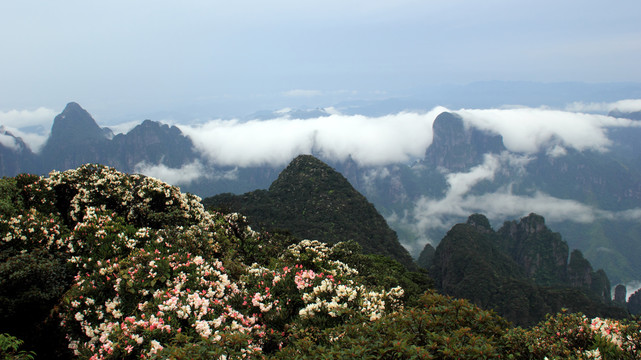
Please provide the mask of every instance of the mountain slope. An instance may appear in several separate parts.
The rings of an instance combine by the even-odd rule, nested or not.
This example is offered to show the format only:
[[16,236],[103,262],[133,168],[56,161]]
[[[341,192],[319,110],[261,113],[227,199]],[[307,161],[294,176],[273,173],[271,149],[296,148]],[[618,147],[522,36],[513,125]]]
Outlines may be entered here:
[[624,309],[616,306],[610,301],[610,284],[603,270],[594,272],[589,262],[577,251],[573,252],[568,266],[568,247],[558,234],[550,231],[541,216],[532,214],[516,222],[507,222],[496,232],[492,230],[487,219],[482,215],[476,214],[469,217],[466,223],[455,225],[440,242],[436,249],[430,269],[430,273],[438,289],[449,295],[468,299],[484,308],[491,308],[517,325],[530,325],[543,319],[547,313],[560,311],[564,307],[574,312],[579,311],[592,316],[626,317],[627,313]]
[[302,155],[295,158],[280,174],[267,191],[260,190],[240,195],[224,194],[208,198],[203,201],[206,206],[221,207],[225,209],[239,212],[247,216],[250,222],[259,228],[265,230],[285,229],[291,231],[297,237],[315,239],[332,243],[341,241],[354,240],[362,246],[363,252],[390,256],[409,268],[415,267],[412,259],[407,251],[401,246],[395,233],[390,229],[385,220],[365,197],[355,190],[343,176],[324,163],[310,155]]

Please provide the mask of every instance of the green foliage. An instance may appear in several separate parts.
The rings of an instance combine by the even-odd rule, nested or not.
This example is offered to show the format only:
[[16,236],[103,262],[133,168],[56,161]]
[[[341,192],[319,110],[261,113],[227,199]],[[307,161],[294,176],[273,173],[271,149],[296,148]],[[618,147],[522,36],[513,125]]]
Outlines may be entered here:
[[369,359],[464,359],[497,358],[502,354],[502,348],[499,340],[505,330],[507,323],[493,313],[479,308],[464,300],[457,300],[434,293],[428,292],[420,298],[416,307],[406,309],[386,316],[375,322],[365,323],[350,323],[314,334],[307,329],[295,335],[296,339],[292,344],[276,355],[277,358],[334,359],[350,358]]
[[465,224],[457,224],[448,233],[436,249],[430,273],[435,280],[437,288],[449,295],[465,298],[484,308],[493,309],[517,325],[530,326],[543,319],[546,314],[557,312],[564,308],[594,316],[627,317],[626,313],[612,304],[609,298],[609,284],[603,271],[593,272],[590,264],[576,251],[568,268],[567,265],[568,247],[557,234],[551,232],[545,225],[542,217],[532,214],[518,222],[507,222],[497,233],[492,230],[484,216],[475,213]]
[[0,324],[15,324],[19,326],[22,334],[47,316],[52,306],[56,304],[60,297],[68,288],[72,276],[71,269],[63,260],[55,257],[43,250],[36,250],[19,254],[4,260],[0,265]]
[[641,354],[640,338],[641,339],[640,325],[639,321],[616,321],[598,318],[590,319],[580,313],[573,313],[562,312],[555,315],[548,315],[546,319],[530,329],[516,328],[509,330],[503,338],[504,345],[511,353],[514,359],[549,359],[553,358],[574,359],[638,359]]
[[396,234],[387,224],[385,220],[368,200],[351,186],[349,182],[339,173],[314,157],[307,155],[295,158],[272,184],[268,191],[260,190],[236,196],[229,194],[224,194],[205,199],[203,203],[208,207],[239,212],[247,216],[253,227],[263,231],[273,231],[277,229],[286,229],[299,239],[316,239],[329,243],[343,242],[353,240],[360,244],[364,253],[390,256],[412,270],[416,270],[416,266],[408,252],[400,244]]
[[23,205],[19,203],[19,199],[17,191],[16,180],[15,178],[9,178],[5,177],[0,180],[0,215],[5,216],[12,216],[17,212],[16,207],[20,209]]
[[[599,352],[604,358],[638,358],[641,334],[638,322],[556,315],[531,329],[512,328],[504,319],[465,300],[459,300],[430,291],[431,281],[425,272],[411,271],[395,260],[376,254],[363,254],[357,241],[338,242],[333,245],[313,240],[298,240],[287,232],[260,233],[253,230],[241,214],[207,213],[196,198],[158,181],[95,165],[88,166],[43,178],[26,175],[0,181],[4,213],[0,214],[0,329],[24,339],[27,351],[33,349],[44,358],[155,359],[227,358],[400,359],[544,358],[564,355],[586,358]],[[494,255],[496,239],[477,225],[463,225],[451,231],[453,249],[463,245],[465,251],[450,254],[450,260],[464,261],[465,268],[441,274],[438,280],[462,280],[454,289],[472,289],[472,295],[498,291],[509,295],[516,313],[533,312],[532,295],[553,309],[568,300],[590,303],[577,289],[544,288],[516,279],[491,283],[502,274],[519,272],[503,258],[484,258],[477,255],[489,250]],[[0,338],[0,355],[10,359],[32,359],[33,353],[20,351],[21,340],[4,334]],[[486,286],[475,293],[474,285]],[[484,277],[489,268],[496,272]],[[549,299],[563,299],[559,304]]]
[[15,337],[5,333],[6,334],[0,334],[0,360],[30,360],[34,359],[35,353],[31,352],[27,352],[19,349],[23,345],[23,341]]

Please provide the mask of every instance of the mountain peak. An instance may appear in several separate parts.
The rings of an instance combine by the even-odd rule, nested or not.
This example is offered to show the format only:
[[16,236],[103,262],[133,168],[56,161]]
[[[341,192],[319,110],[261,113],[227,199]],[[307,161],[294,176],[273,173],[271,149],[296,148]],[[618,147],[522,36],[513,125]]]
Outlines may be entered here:
[[482,163],[484,154],[489,153],[500,153],[506,149],[503,143],[502,136],[498,135],[490,134],[473,127],[466,127],[462,118],[458,115],[447,112],[443,112],[436,117],[433,124],[433,140],[425,155],[425,161],[431,165],[457,171],[464,170]]
[[[291,161],[289,165],[284,169],[270,187],[270,191],[293,191],[292,185],[300,190],[304,187],[312,186],[314,187],[319,186],[323,188],[328,187],[332,187],[336,182],[336,178],[348,182],[342,175],[325,163],[311,155],[299,155]],[[325,181],[332,178],[332,181]]]
[[62,113],[56,116],[53,123],[50,136],[47,145],[58,143],[59,144],[75,144],[93,142],[97,140],[104,140],[108,138],[108,134],[98,125],[89,113],[78,104],[74,102],[70,102],[66,106]]
[[394,258],[412,270],[416,266],[406,249],[400,244],[397,236],[373,205],[349,183],[344,176],[325,163],[310,155],[300,155],[293,160],[280,174],[267,191],[261,190],[239,196],[229,195],[210,198],[203,201],[208,205],[224,207],[242,213],[263,230],[286,229],[299,238],[314,239],[330,243],[353,240],[362,246],[363,252],[384,255]]

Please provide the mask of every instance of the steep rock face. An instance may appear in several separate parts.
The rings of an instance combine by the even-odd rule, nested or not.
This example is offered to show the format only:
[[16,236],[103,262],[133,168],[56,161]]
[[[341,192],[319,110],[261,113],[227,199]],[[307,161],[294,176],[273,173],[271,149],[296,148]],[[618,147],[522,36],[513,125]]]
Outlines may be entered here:
[[115,136],[112,141],[113,153],[116,154],[115,159],[118,163],[113,163],[112,166],[125,169],[131,171],[135,170],[136,165],[141,163],[154,164],[163,164],[169,167],[178,168],[195,160],[198,156],[193,147],[191,140],[185,136],[177,127],[159,123],[146,119],[143,123],[137,126],[126,134],[120,134]]
[[444,112],[437,116],[433,124],[433,139],[432,143],[426,152],[424,162],[435,167],[443,167],[452,171],[459,171],[467,169],[482,162],[484,154],[489,153],[499,153],[506,150],[500,135],[493,135],[474,128],[466,128],[461,117],[452,113]]
[[627,296],[627,290],[625,286],[621,284],[620,284],[615,287],[614,301],[618,304],[625,306],[627,301],[626,302]]
[[429,243],[425,245],[425,246],[421,252],[418,259],[417,260],[417,265],[421,268],[426,269],[430,269],[432,265],[436,249]]
[[264,230],[286,229],[299,238],[315,239],[331,243],[350,240],[354,240],[362,246],[364,252],[389,256],[397,260],[410,269],[415,268],[415,264],[406,249],[401,246],[395,232],[389,228],[385,220],[365,197],[355,190],[343,176],[321,161],[310,155],[301,155],[294,159],[280,174],[267,191],[259,190],[239,196],[224,194],[205,199],[203,203],[208,206],[219,207],[243,213],[253,225]]
[[571,286],[576,287],[590,289],[592,282],[592,276],[593,270],[591,265],[589,261],[583,257],[583,255],[580,250],[575,250],[571,252],[568,268],[568,281]]
[[631,314],[636,315],[641,315],[641,289],[639,289],[631,295],[630,296],[628,300],[628,310]]
[[434,279],[436,287],[448,294],[469,299],[482,306],[492,306],[493,294],[498,293],[501,286],[501,279],[514,276],[523,276],[522,271],[506,254],[501,251],[495,234],[479,231],[474,222],[468,220],[468,223],[455,225],[440,242],[435,251],[430,274]]
[[535,214],[531,214],[518,222],[514,221],[506,222],[498,232],[502,238],[502,242],[505,249],[516,262],[521,265],[528,277],[533,279],[538,285],[551,285],[563,283],[567,280],[567,265],[569,249],[567,243],[562,240],[560,234],[551,232],[545,225],[543,217]]
[[26,144],[21,138],[16,137],[2,126],[0,126],[0,173],[4,176],[14,176],[22,172],[27,172],[32,170],[35,156]]
[[114,167],[125,172],[136,172],[138,164],[158,165],[162,164],[169,167],[177,168],[193,162],[199,159],[190,139],[182,134],[178,127],[165,125],[154,121],[146,120],[126,134],[119,134],[114,136],[110,129],[99,127],[90,114],[76,103],[72,102],[67,105],[63,111],[54,120],[50,136],[40,154],[34,156],[34,165],[28,170],[37,173],[46,173],[53,169],[64,170],[77,167],[86,163],[98,163]]
[[104,155],[108,153],[109,132],[100,128],[90,114],[73,101],[67,105],[62,113],[55,117],[50,135],[39,156],[40,168],[63,170],[74,168],[86,163],[99,163]]
[[90,114],[77,103],[73,102],[67,104],[63,112],[55,117],[52,127],[50,136],[45,147],[70,145],[77,144],[85,144],[97,141],[103,141],[109,139],[109,132],[100,128]]
[[[508,222],[497,232],[493,231],[486,217],[479,214],[471,215],[465,224],[457,224],[450,230],[437,247],[429,270],[437,288],[449,295],[466,298],[481,306],[493,309],[517,325],[528,325],[543,319],[546,313],[559,311],[563,308],[596,316],[625,317],[625,311],[611,303],[608,278],[602,270],[593,273],[590,263],[578,252],[574,253],[568,269],[567,264],[567,245],[546,227],[542,217],[532,214],[518,222]],[[560,268],[564,263],[567,268]]]

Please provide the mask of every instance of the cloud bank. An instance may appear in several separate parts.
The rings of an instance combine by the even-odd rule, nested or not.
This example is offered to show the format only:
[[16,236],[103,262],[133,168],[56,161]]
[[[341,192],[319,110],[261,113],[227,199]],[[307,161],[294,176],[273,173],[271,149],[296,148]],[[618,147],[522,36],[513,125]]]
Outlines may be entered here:
[[378,117],[334,114],[330,116],[308,119],[296,119],[280,118],[268,120],[255,120],[244,122],[237,120],[214,120],[202,125],[188,126],[179,126],[181,130],[193,140],[196,146],[212,163],[220,165],[232,165],[242,167],[285,164],[299,154],[308,154],[313,153],[330,160],[343,161],[350,157],[362,166],[373,166],[399,162],[406,162],[414,158],[422,158],[426,149],[432,142],[432,124],[435,117],[447,109],[439,107],[425,113],[402,113]]
[[[350,157],[362,166],[377,166],[403,162],[422,157],[432,141],[432,124],[437,115],[444,111],[450,111],[443,107],[437,107],[426,113],[406,112],[378,117],[368,117],[361,115],[343,115],[332,109],[332,116],[306,119],[291,118],[289,114],[274,119],[245,121],[235,120],[212,120],[200,125],[178,125],[183,132],[193,140],[197,148],[213,164],[242,167],[285,164],[297,155],[313,153],[332,161],[342,161]],[[591,114],[541,108],[512,108],[508,109],[463,109],[451,111],[461,116],[467,126],[502,135],[505,146],[512,152],[527,154],[544,152],[551,156],[563,156],[568,149],[606,151],[611,144],[607,136],[607,128],[641,126],[641,122],[595,114]],[[641,100],[624,100],[610,105],[634,107],[641,104]]]
[[627,99],[614,102],[592,102],[588,103],[580,102],[574,102],[567,105],[565,111],[578,112],[602,112],[606,113],[611,111],[616,110],[624,112],[634,112],[641,111],[641,99]]
[[510,151],[525,153],[534,153],[544,150],[552,149],[556,146],[572,148],[581,151],[589,149],[600,151],[606,151],[610,143],[605,130],[609,127],[618,127],[641,126],[641,123],[626,119],[621,119],[600,115],[536,108],[518,108],[516,109],[461,109],[454,112],[462,117],[467,124],[490,132],[502,135],[504,144]]
[[[57,114],[54,110],[45,107],[41,107],[34,110],[11,110],[4,112],[0,112],[0,125],[17,137],[22,138],[25,143],[29,146],[32,151],[37,152],[41,149],[47,139],[54,119]],[[0,144],[12,148],[16,149],[17,145],[14,140],[9,137],[5,136],[0,140]]]
[[195,181],[204,177],[208,179],[221,180],[219,179],[234,180],[237,178],[237,169],[224,172],[216,171],[208,168],[199,162],[196,161],[178,168],[170,168],[163,164],[150,164],[143,162],[136,164],[134,169],[138,173],[151,177],[156,178],[173,185],[188,185]]
[[[15,151],[15,150],[19,150],[19,147],[15,139],[15,138],[12,137],[3,133],[0,133],[0,145],[11,149]],[[0,131],[2,131],[1,127]]]
[[417,234],[423,234],[432,229],[446,229],[451,227],[453,218],[466,217],[473,213],[482,213],[490,219],[499,220],[522,217],[534,212],[556,221],[570,221],[584,223],[589,223],[599,219],[618,219],[641,220],[641,207],[617,212],[603,210],[572,200],[556,198],[542,192],[537,191],[530,195],[519,195],[513,194],[509,185],[495,192],[478,195],[471,193],[474,186],[484,180],[492,180],[503,170],[516,169],[517,171],[527,163],[528,158],[507,153],[499,155],[486,155],[483,163],[466,172],[446,174],[448,189],[444,197],[440,199],[422,197],[416,201],[409,220],[404,221],[413,223]]

